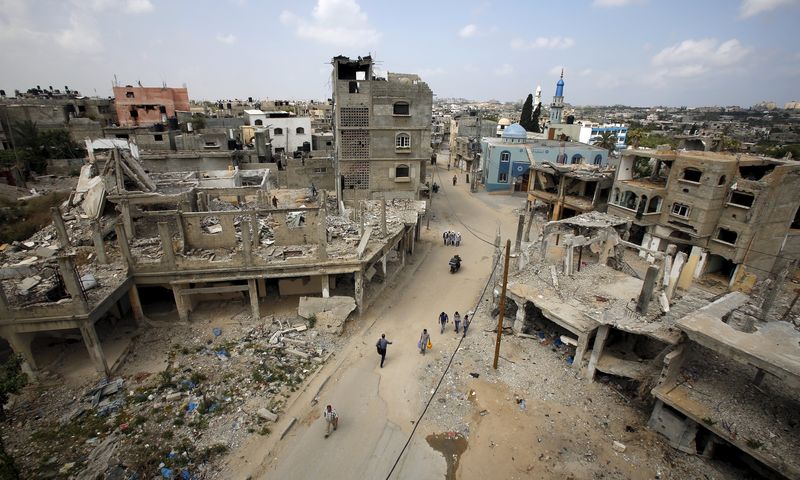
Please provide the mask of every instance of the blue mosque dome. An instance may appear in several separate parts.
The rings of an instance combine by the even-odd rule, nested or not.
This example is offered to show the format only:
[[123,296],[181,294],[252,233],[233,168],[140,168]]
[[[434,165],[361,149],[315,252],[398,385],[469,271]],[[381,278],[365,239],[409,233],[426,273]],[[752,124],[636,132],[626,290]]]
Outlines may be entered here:
[[502,138],[517,139],[527,139],[527,133],[525,129],[518,123],[513,123],[505,128],[502,134]]

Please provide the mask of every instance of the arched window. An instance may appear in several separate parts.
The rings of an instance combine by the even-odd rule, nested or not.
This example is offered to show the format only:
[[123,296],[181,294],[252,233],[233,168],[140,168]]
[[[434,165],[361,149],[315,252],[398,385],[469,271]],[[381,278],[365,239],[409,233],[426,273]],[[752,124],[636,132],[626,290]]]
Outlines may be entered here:
[[620,204],[621,199],[620,194],[620,190],[617,188],[615,188],[613,192],[613,196],[612,203],[615,204]]
[[410,169],[408,165],[398,165],[395,169],[395,177],[398,178],[408,178],[410,174]]
[[659,213],[661,209],[662,197],[656,196],[651,198],[646,210],[646,213]]
[[393,104],[393,115],[410,115],[410,106],[408,102],[397,102]]
[[510,162],[511,155],[509,151],[502,151],[500,155],[500,161],[504,163]]
[[597,154],[594,158],[594,164],[597,165],[601,165],[602,163],[602,156],[601,154]]
[[626,191],[623,196],[621,206],[632,210],[636,210],[637,203],[638,197],[635,193],[630,191]]
[[410,149],[411,145],[410,136],[406,133],[400,133],[396,135],[396,149]]
[[303,127],[297,127],[296,130],[296,134],[304,134],[305,132]]
[[702,177],[702,173],[700,170],[693,168],[686,168],[683,172],[682,179],[690,182],[699,183]]
[[278,135],[283,135],[283,129],[281,128],[275,128],[273,132],[273,134],[277,136]]
[[724,185],[726,181],[726,177],[725,175],[721,175],[719,179],[718,184],[720,186]]
[[561,164],[565,164],[566,162],[567,155],[562,153],[557,156],[557,163]]
[[257,126],[263,126],[263,120],[259,119],[257,119],[254,121],[254,125]]
[[571,164],[579,164],[581,163],[583,158],[582,155],[578,154],[574,154],[571,160]]

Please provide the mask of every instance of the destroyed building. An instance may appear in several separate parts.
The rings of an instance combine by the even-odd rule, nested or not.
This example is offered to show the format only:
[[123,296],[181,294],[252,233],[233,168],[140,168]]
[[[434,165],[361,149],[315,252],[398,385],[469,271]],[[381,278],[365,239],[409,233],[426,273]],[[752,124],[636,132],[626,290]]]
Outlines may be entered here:
[[[191,322],[191,311],[202,301],[234,297],[249,303],[253,319],[261,319],[261,303],[288,296],[306,295],[341,298],[361,312],[376,298],[378,292],[405,264],[406,254],[412,254],[420,233],[418,219],[425,211],[425,202],[409,199],[365,200],[346,210],[321,187],[286,188],[286,180],[262,163],[262,168],[213,170],[146,172],[135,145],[121,139],[88,141],[89,159],[69,200],[52,211],[53,223],[26,241],[7,246],[0,254],[0,335],[25,361],[25,368],[32,373],[37,369],[37,339],[79,332],[97,370],[107,377],[115,366],[105,355],[95,325],[99,322],[112,322],[130,313],[139,325],[148,325],[147,299],[153,297],[172,299],[177,322]],[[330,328],[340,329],[349,309],[342,316],[330,315]],[[326,182],[333,184],[331,171]],[[293,174],[302,174],[299,165]]]
[[[770,308],[767,291],[778,288],[767,281],[758,295],[712,292],[691,284],[696,266],[688,262],[689,256],[672,243],[660,251],[626,241],[630,219],[594,212],[544,224],[539,240],[518,250],[516,264],[508,277],[503,325],[511,332],[554,351],[588,380],[605,382],[628,401],[638,400],[641,408],[652,408],[649,427],[665,436],[672,446],[684,452],[727,461],[742,457],[749,466],[768,477],[799,478],[800,423],[794,416],[800,404],[800,319],[793,302],[785,309]],[[644,254],[643,260],[634,255],[646,272],[641,276],[629,263],[628,248]],[[495,287],[495,305],[499,303],[500,284]]]
[[373,59],[369,56],[352,60],[344,55],[332,58],[333,71],[332,78],[336,169],[337,183],[336,187],[337,197],[349,204],[361,200],[375,199],[379,197],[417,199],[425,188],[426,166],[431,156],[432,90],[417,75],[409,74],[388,73],[386,78],[375,76]]
[[593,211],[606,212],[607,201],[613,182],[614,170],[606,167],[582,164],[570,165],[555,164],[548,162],[541,164],[534,164],[531,168],[528,192],[528,204],[529,208],[539,203],[545,205],[547,209],[546,220],[558,220]]
[[630,240],[649,249],[663,251],[668,243],[675,244],[679,250],[689,254],[689,263],[694,271],[694,278],[712,274],[723,284],[745,290],[751,289],[756,280],[776,273],[800,257],[800,164],[792,161],[745,155],[735,155],[713,152],[631,149],[623,152],[608,206],[608,212],[631,220]]
[[113,86],[114,102],[118,121],[120,126],[144,126],[167,122],[168,118],[176,117],[176,111],[190,111],[188,88],[157,87],[127,86],[122,87],[118,86]]

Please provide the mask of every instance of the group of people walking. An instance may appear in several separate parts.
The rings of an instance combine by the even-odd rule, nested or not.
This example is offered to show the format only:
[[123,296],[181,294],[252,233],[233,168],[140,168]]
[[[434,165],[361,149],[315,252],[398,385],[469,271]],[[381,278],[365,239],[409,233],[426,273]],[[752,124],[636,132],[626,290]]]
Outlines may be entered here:
[[462,239],[460,232],[454,232],[450,230],[443,232],[443,244],[446,246],[454,246],[459,247]]
[[[440,333],[444,333],[446,327],[450,320],[448,314],[444,311],[439,314]],[[455,329],[454,328],[455,333],[462,333],[462,320],[461,316],[457,310],[453,315],[453,321]],[[470,321],[471,311],[463,317],[463,336],[466,336],[469,325],[471,320]]]

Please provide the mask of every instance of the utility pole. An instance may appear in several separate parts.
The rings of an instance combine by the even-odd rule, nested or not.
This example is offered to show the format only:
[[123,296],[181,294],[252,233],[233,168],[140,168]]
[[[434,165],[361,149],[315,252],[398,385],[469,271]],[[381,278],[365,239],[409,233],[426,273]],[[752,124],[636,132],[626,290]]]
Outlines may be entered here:
[[499,355],[505,310],[505,304],[509,262],[510,252],[510,247],[511,245],[510,240],[507,240],[506,247],[504,266],[503,284],[502,285],[498,318],[496,343],[493,366],[495,370],[498,368]]

